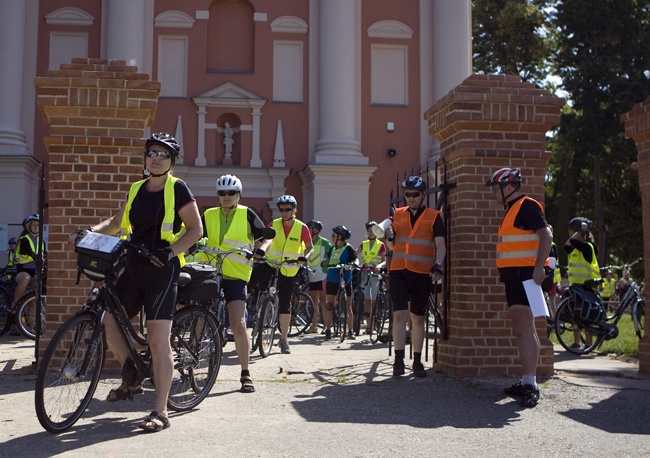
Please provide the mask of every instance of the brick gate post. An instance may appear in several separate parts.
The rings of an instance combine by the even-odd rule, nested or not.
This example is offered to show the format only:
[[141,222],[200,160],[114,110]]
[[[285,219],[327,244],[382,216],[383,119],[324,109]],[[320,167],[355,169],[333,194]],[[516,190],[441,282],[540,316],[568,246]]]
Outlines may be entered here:
[[[632,110],[622,115],[621,119],[625,124],[625,135],[634,140],[637,144],[638,153],[637,160],[639,184],[642,197],[642,220],[644,239],[644,248],[643,252],[645,279],[645,284],[650,286],[650,98],[634,106]],[[645,334],[639,344],[639,368],[640,372],[650,373],[650,336],[646,328]]]
[[48,153],[48,208],[46,221],[49,225],[47,309],[46,341],[62,322],[79,309],[91,285],[88,279],[82,278],[78,287],[74,285],[77,277],[76,256],[72,246],[68,244],[68,235],[75,230],[93,225],[115,213],[124,201],[130,184],[142,176],[143,162],[144,129],[151,126],[156,112],[160,87],[160,82],[150,81],[149,75],[138,73],[136,67],[127,66],[125,61],[77,58],[70,64],[62,64],[59,70],[49,70],[46,77],[36,77],[35,82],[38,107],[46,123],[50,124],[50,135],[44,139]]
[[[449,192],[450,216],[450,252],[451,268],[449,272],[450,298],[448,317],[449,340],[441,342],[439,349],[439,366],[444,372],[459,376],[521,375],[515,338],[511,331],[503,287],[499,282],[495,261],[497,233],[504,211],[495,201],[491,191],[484,185],[492,172],[501,167],[519,167],[523,171],[523,192],[543,203],[545,167],[550,153],[546,151],[545,133],[560,121],[560,111],[565,101],[514,76],[496,75],[471,75],[425,113],[430,133],[441,142],[441,159],[446,162],[447,178],[458,185]],[[542,346],[538,375],[553,374],[553,348],[545,333],[546,326],[544,318],[537,318],[537,327]]]

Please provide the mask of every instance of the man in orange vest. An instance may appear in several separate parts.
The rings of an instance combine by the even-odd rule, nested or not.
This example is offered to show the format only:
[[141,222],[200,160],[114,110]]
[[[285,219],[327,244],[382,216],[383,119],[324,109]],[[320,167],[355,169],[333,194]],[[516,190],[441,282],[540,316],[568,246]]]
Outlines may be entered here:
[[551,247],[552,235],[541,204],[520,191],[521,175],[519,168],[502,168],[495,172],[485,185],[491,187],[496,199],[507,211],[499,227],[496,260],[501,282],[505,285],[506,297],[510,312],[512,330],[515,336],[522,364],[523,374],[521,380],[503,391],[508,395],[520,398],[521,405],[525,407],[535,407],[539,400],[539,391],[536,381],[536,372],[540,349],[540,345],[533,316],[523,282],[532,278],[537,285],[541,285],[546,277],[544,266]]
[[411,324],[411,341],[414,349],[413,376],[425,378],[427,374],[421,360],[425,329],[425,319],[432,282],[440,280],[443,274],[443,263],[446,252],[445,243],[446,229],[441,214],[436,210],[424,206],[424,192],[427,186],[419,176],[410,176],[402,184],[405,199],[407,206],[396,209],[392,221],[392,225],[385,232],[386,241],[388,248],[394,250],[390,267],[390,295],[393,303],[394,317],[392,330],[395,347],[395,359],[393,369],[393,376],[399,376],[405,373],[404,359],[406,336],[406,323],[410,314]]

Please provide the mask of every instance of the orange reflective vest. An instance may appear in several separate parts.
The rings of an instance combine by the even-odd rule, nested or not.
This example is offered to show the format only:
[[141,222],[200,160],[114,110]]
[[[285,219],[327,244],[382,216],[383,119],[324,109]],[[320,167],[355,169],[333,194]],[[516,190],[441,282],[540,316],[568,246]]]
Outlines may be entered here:
[[392,260],[390,266],[390,270],[399,270],[406,269],[417,273],[428,274],[433,266],[436,256],[436,249],[433,230],[433,223],[440,213],[436,210],[426,207],[412,228],[409,207],[400,207],[395,212],[392,225],[395,232],[395,236]]
[[535,265],[539,243],[539,238],[534,230],[521,230],[515,227],[514,223],[523,202],[527,199],[534,202],[543,210],[542,205],[538,202],[528,197],[524,197],[516,202],[510,207],[501,223],[498,232],[498,240],[497,247],[496,264],[498,268],[517,267],[534,267]]

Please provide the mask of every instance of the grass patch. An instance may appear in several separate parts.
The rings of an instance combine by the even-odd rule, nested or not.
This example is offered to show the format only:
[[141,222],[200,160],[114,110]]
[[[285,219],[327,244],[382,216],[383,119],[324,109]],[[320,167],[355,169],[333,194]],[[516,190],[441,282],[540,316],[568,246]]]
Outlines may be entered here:
[[[595,350],[595,351],[604,353],[629,356],[638,357],[638,350],[639,340],[635,332],[634,326],[630,314],[624,314],[620,321],[617,324],[619,332],[618,336],[616,338],[609,340],[605,340],[600,347]],[[550,340],[555,344],[559,344],[557,337],[553,332]]]

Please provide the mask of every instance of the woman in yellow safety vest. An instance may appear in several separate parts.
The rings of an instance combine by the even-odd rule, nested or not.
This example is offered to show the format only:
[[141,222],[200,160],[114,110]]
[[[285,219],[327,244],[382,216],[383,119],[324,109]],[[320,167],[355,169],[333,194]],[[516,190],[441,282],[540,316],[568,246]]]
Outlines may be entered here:
[[44,242],[39,241],[40,218],[39,214],[34,214],[25,218],[22,223],[24,229],[18,241],[15,254],[15,263],[17,271],[16,280],[16,287],[14,292],[13,301],[14,306],[22,297],[36,271],[36,260],[38,253],[39,242],[40,243],[43,256],[46,254],[46,248]]
[[[126,200],[115,215],[89,228],[91,232],[128,237],[132,243],[143,245],[155,255],[150,260],[135,253],[128,254],[125,273],[120,277],[116,286],[120,298],[130,317],[134,317],[145,305],[149,347],[151,351],[156,394],[153,411],[137,426],[147,432],[156,432],[169,427],[167,415],[167,400],[172,380],[174,364],[170,343],[172,319],[176,306],[177,284],[181,266],[184,262],[183,254],[202,237],[202,226],[197,204],[188,186],[181,180],[173,176],[171,171],[180,154],[180,146],[171,134],[157,133],[148,138],[145,144],[144,159],[147,178],[132,184]],[[107,344],[122,366],[129,356],[129,350],[111,313],[104,317]],[[113,402],[128,398],[141,391],[141,387],[131,387],[123,381],[119,387],[110,391],[106,401]],[[71,234],[70,241],[74,241],[76,234]]]
[[[596,249],[590,231],[592,223],[589,219],[581,217],[575,217],[568,222],[567,226],[569,237],[565,244],[564,248],[568,255],[568,279],[571,284],[583,286],[587,289],[593,289],[590,281],[600,279],[600,271],[597,259]],[[580,329],[576,327],[574,331],[574,342],[571,347],[578,348],[582,346]],[[587,333],[585,345],[589,346],[591,343],[591,335]]]

